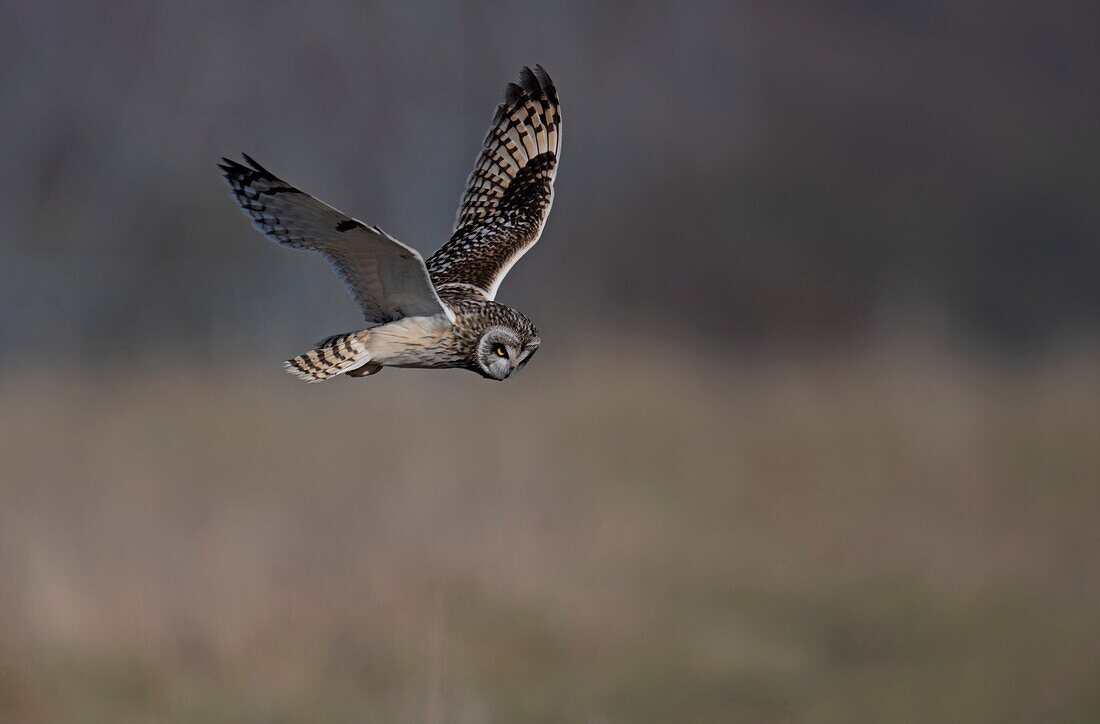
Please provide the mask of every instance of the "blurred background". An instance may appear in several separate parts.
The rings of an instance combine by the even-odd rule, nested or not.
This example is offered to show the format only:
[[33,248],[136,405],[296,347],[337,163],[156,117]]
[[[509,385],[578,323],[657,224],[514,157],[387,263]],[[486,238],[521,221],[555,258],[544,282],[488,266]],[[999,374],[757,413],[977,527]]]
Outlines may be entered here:
[[[18,722],[247,722],[1094,721],[1100,717],[1100,283],[1100,57],[1096,3],[895,2],[569,3],[99,3],[56,1],[0,4],[0,410],[0,720]],[[357,324],[357,314],[322,259],[281,250],[254,232],[230,200],[214,163],[244,150],[287,180],[430,254],[447,239],[462,186],[503,86],[528,64],[545,64],[560,88],[566,132],[554,211],[540,245],[511,272],[499,296],[540,326],[544,350],[519,378],[497,386],[466,372],[393,371],[309,387],[282,373],[280,361]]]

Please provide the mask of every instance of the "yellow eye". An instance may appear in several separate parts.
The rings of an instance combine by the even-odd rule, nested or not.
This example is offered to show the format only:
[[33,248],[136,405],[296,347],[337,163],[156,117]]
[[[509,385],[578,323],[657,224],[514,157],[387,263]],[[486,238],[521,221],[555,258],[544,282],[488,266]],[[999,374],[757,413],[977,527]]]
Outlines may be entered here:
[[502,358],[507,356],[506,350],[504,346],[500,344],[494,345],[493,351],[496,355]]

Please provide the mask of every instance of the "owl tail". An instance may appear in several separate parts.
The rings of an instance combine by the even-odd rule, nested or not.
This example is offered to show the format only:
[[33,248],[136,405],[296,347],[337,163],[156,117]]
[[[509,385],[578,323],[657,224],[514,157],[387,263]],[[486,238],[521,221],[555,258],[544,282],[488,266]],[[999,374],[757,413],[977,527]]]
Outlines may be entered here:
[[367,346],[370,336],[369,329],[357,332],[335,335],[317,343],[316,349],[286,361],[284,365],[288,372],[307,382],[320,382],[345,372],[353,376],[362,376],[379,371],[382,367],[370,364],[370,353]]

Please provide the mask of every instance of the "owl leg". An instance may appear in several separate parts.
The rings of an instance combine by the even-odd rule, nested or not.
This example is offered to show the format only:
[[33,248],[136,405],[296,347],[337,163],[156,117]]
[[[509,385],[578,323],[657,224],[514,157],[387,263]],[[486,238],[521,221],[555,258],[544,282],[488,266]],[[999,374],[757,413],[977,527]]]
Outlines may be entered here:
[[353,377],[357,378],[369,376],[380,372],[383,368],[381,364],[368,363],[346,373],[348,377]]

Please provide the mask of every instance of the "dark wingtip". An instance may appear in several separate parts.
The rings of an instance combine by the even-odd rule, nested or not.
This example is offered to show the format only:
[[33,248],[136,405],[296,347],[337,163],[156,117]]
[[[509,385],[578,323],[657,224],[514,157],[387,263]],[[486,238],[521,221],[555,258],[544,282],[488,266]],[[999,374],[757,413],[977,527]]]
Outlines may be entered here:
[[234,173],[244,168],[240,164],[226,157],[222,157],[221,161],[218,165],[218,167],[227,173]]
[[557,103],[557,96],[555,87],[549,75],[541,65],[536,64],[533,69],[528,66],[522,66],[519,77],[519,83],[509,83],[505,92],[505,107],[513,107],[518,103],[527,99],[540,100],[546,100]]
[[542,90],[538,80],[529,66],[523,66],[520,72],[520,85],[527,94],[537,96],[541,94]]
[[242,156],[245,160],[255,171],[266,174],[269,173],[268,171],[250,156],[246,153],[242,152]]
[[506,86],[505,93],[505,106],[510,107],[514,105],[524,97],[524,89],[515,83],[510,83]]
[[537,63],[534,68],[534,74],[540,86],[545,97],[556,104],[558,100],[556,89],[553,82],[545,68]]

